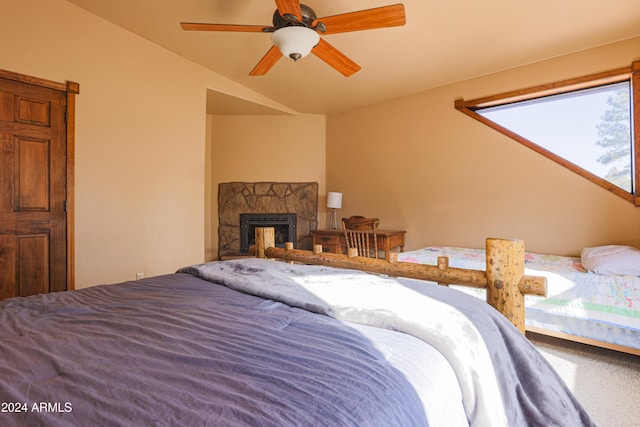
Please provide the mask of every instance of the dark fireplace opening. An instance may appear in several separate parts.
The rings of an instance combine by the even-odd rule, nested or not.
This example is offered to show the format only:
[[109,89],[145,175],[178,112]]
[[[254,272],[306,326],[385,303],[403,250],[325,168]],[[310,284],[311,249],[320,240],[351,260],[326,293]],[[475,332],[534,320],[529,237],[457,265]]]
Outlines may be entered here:
[[275,230],[275,243],[277,247],[284,247],[286,242],[293,242],[295,249],[296,245],[296,213],[244,213],[240,215],[240,247],[241,253],[248,253],[250,246],[255,244],[255,227],[273,227]]

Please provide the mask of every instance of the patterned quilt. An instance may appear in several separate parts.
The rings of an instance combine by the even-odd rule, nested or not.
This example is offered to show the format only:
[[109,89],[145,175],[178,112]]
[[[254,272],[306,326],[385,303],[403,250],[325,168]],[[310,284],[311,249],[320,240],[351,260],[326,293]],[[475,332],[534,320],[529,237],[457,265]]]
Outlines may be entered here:
[[[546,298],[534,296],[525,296],[526,311],[525,320],[526,325],[630,347],[640,349],[640,278],[632,276],[601,275],[589,272],[582,267],[579,257],[571,257],[531,253],[525,253],[525,275],[546,276],[548,283],[548,294]],[[448,256],[450,267],[486,270],[485,250],[454,247],[434,246],[399,254],[399,261],[436,265],[438,256]],[[484,299],[485,290],[458,286],[454,287]]]

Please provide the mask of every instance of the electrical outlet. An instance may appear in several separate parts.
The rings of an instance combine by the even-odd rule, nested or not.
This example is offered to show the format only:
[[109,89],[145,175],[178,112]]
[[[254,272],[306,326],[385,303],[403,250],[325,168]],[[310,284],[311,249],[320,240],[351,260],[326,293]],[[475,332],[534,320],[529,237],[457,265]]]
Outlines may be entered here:
[[139,272],[137,273],[136,274],[136,280],[142,279],[144,278],[144,274],[143,272]]

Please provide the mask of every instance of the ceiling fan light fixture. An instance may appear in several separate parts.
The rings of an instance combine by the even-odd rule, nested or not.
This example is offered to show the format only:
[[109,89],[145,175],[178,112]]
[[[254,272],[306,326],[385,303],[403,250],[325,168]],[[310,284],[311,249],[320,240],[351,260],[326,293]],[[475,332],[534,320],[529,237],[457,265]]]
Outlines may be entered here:
[[319,43],[320,37],[316,31],[310,28],[303,26],[287,26],[276,30],[272,35],[272,43],[276,45],[283,55],[296,61],[308,55],[314,47]]

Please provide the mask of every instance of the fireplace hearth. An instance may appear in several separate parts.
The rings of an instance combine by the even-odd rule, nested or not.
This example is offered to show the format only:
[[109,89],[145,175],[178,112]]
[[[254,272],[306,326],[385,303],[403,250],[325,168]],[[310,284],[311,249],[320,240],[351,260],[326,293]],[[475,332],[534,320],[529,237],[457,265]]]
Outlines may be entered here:
[[240,224],[241,242],[240,249],[241,253],[248,253],[251,245],[255,244],[255,231],[256,227],[273,227],[275,231],[275,241],[276,247],[284,247],[286,242],[293,242],[295,249],[296,245],[296,213],[242,213],[240,216]]

